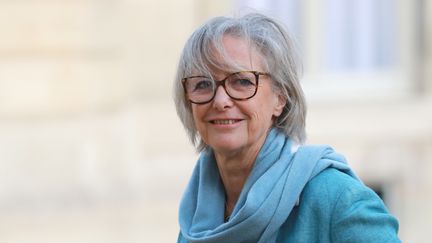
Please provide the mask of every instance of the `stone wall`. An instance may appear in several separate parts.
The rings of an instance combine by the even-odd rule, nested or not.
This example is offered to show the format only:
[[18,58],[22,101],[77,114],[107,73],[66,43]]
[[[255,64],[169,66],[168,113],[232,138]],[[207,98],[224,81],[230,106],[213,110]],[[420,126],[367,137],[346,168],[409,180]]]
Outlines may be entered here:
[[[0,242],[174,242],[177,235],[177,205],[197,157],[176,116],[171,97],[171,84],[182,45],[193,29],[211,16],[230,13],[231,1],[174,0],[75,1],[23,0],[0,2],[0,132]],[[400,233],[404,242],[429,242],[431,238],[428,233],[432,211],[432,122],[432,4],[423,0],[424,21],[420,40],[423,45],[416,60],[420,67],[412,79],[421,87],[404,97],[376,102],[309,102],[308,126],[309,142],[330,144],[345,155],[362,179],[370,185],[380,189],[389,208],[401,221]]]

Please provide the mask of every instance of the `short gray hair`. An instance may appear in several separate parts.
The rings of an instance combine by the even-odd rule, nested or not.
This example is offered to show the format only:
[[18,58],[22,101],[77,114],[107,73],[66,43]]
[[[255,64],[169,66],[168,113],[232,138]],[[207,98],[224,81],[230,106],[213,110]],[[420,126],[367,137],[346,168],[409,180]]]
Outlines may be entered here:
[[[276,20],[258,13],[251,13],[240,17],[218,17],[211,19],[195,31],[187,41],[181,55],[174,83],[174,97],[177,113],[187,132],[192,142],[200,152],[207,147],[200,137],[194,122],[190,103],[185,95],[181,80],[193,74],[210,75],[212,70],[238,71],[238,64],[234,63],[227,57],[222,44],[222,37],[227,34],[241,38],[248,42],[249,46],[261,54],[263,66],[268,70],[258,70],[270,73],[273,84],[273,90],[283,96],[286,100],[286,104],[280,116],[274,122],[273,126],[279,129],[298,143],[303,143],[306,138],[305,126],[306,112],[306,104],[299,80],[301,67],[294,43],[282,24]],[[225,61],[219,64],[216,60],[216,54]]]

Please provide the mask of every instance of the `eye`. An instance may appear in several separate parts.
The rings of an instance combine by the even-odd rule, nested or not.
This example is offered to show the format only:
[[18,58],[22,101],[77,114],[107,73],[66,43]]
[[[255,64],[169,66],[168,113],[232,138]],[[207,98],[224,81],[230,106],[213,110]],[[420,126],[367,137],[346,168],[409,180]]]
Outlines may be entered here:
[[246,87],[251,86],[255,85],[253,84],[255,83],[250,80],[251,79],[245,78],[238,78],[240,79],[236,79],[234,83],[235,83],[236,86]]
[[203,91],[211,89],[212,85],[212,81],[211,80],[203,79],[201,80],[200,80],[195,83],[193,87],[193,91]]

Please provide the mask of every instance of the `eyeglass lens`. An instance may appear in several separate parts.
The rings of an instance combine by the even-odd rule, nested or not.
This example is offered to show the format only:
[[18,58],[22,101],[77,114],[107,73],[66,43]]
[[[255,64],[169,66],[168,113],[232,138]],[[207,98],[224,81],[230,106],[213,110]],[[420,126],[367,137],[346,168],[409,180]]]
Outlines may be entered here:
[[257,86],[257,75],[253,72],[245,71],[231,74],[224,79],[220,81],[216,81],[210,78],[202,76],[196,76],[185,79],[185,90],[189,99],[193,102],[198,103],[203,103],[212,100],[216,92],[217,87],[220,85],[224,86],[227,93],[231,98],[236,99],[247,99],[252,97],[256,92]]

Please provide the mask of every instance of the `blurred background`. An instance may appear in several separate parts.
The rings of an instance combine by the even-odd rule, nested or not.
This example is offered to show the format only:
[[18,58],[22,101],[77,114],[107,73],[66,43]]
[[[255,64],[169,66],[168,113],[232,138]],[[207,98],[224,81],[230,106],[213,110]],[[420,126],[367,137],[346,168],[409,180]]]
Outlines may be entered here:
[[309,104],[307,125],[308,143],[328,143],[345,155],[360,177],[382,197],[390,210],[400,221],[400,236],[404,242],[431,242],[432,188],[432,2],[425,0],[221,0],[217,1],[205,0],[0,0],[0,243],[77,242],[83,243],[140,242],[175,242],[178,233],[177,207],[197,156],[177,118],[172,99],[172,84],[178,58],[184,43],[193,30],[213,16],[259,10],[282,20],[296,39],[304,64],[304,76],[302,82]]

